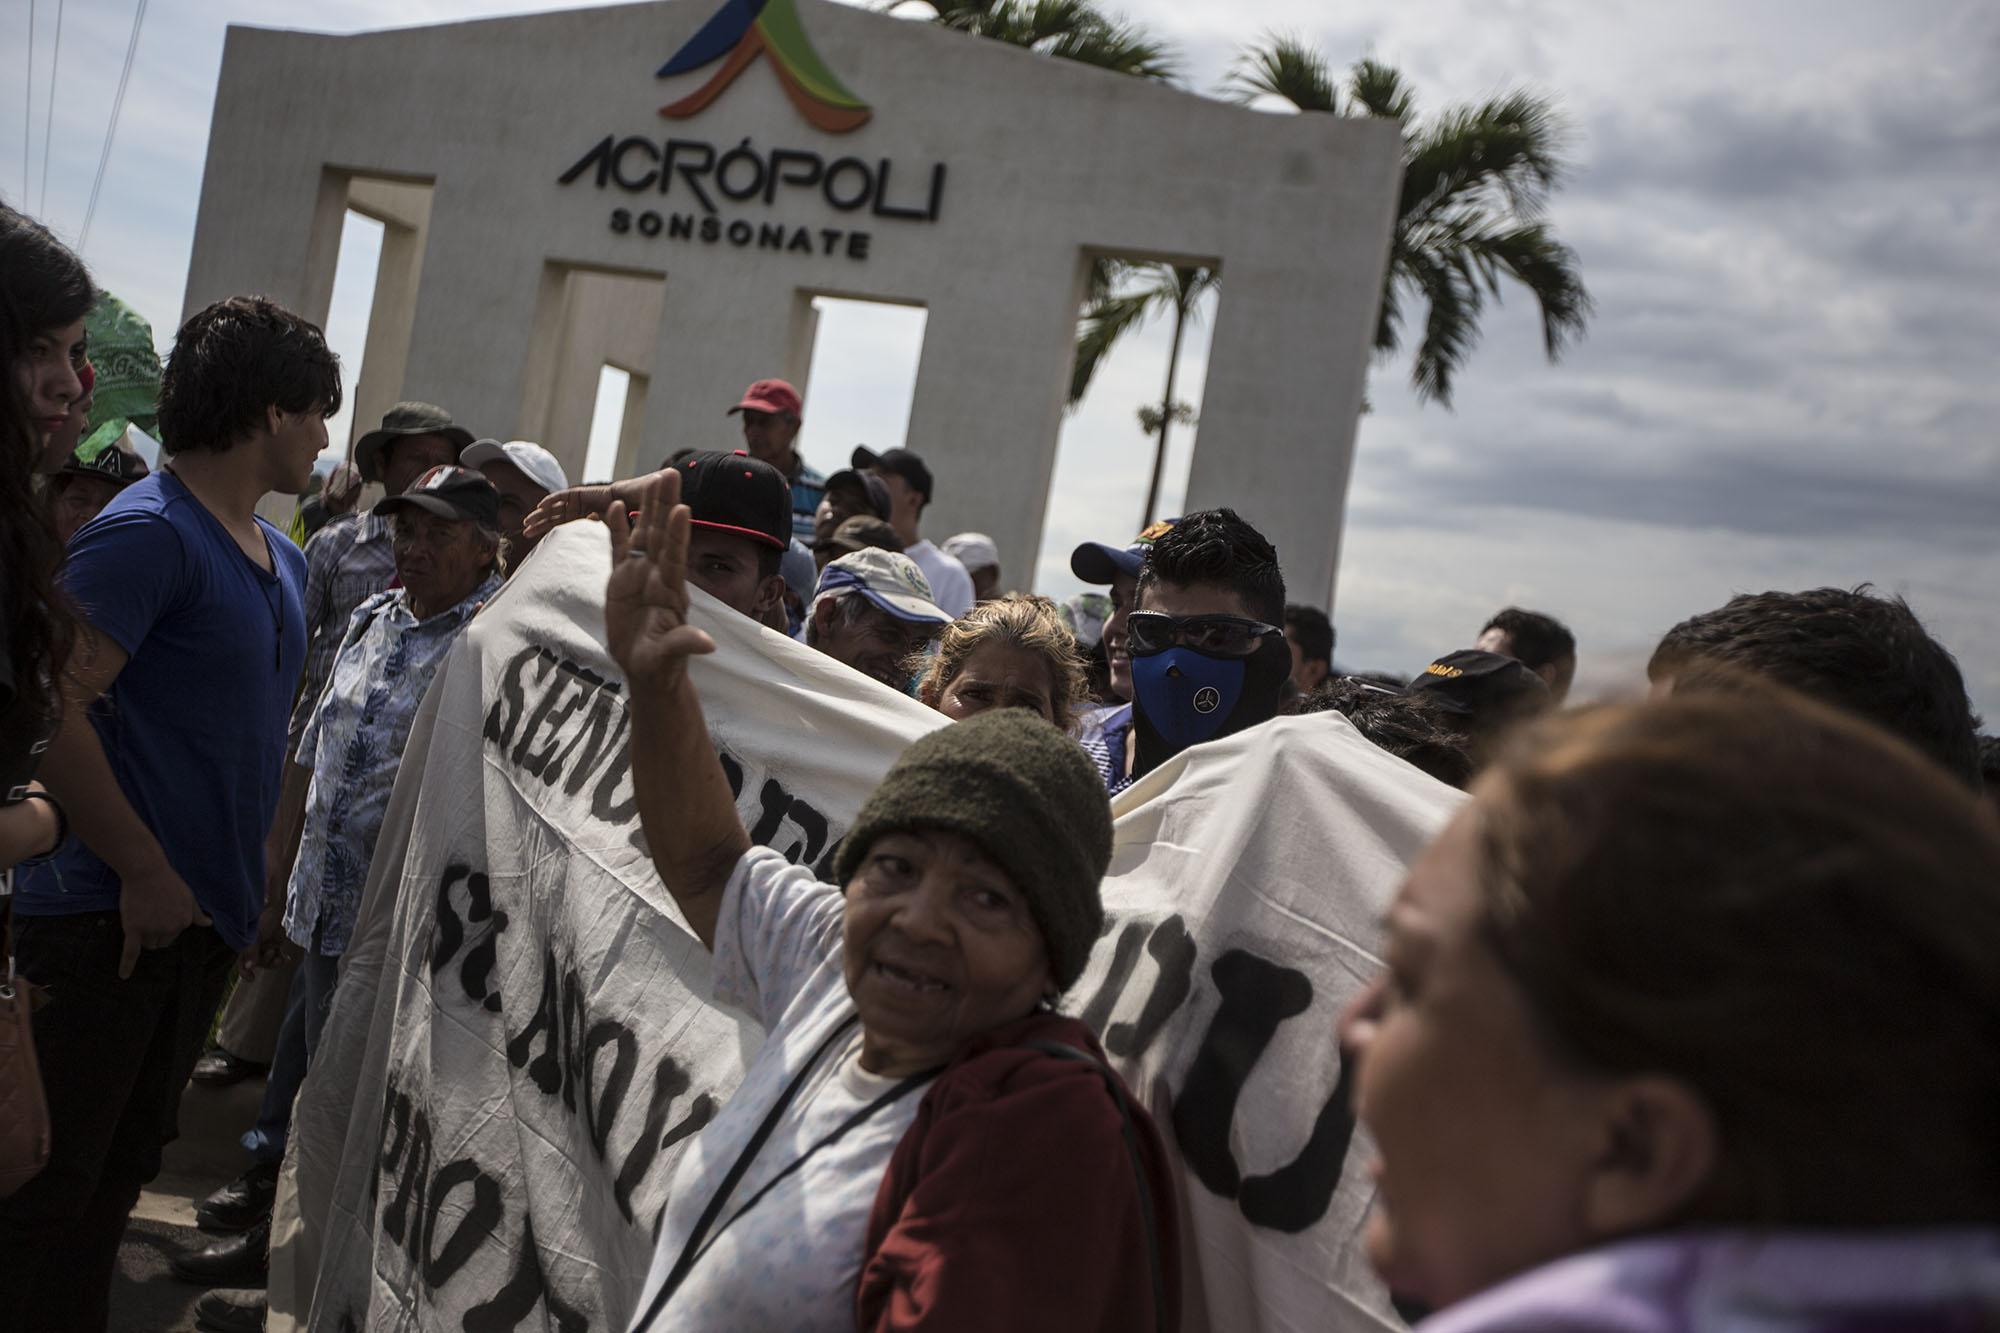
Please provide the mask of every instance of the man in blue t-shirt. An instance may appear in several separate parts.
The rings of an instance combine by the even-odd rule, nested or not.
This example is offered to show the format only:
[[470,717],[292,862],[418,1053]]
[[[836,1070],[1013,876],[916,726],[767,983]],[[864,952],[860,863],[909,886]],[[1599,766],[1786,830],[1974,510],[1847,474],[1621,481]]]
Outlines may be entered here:
[[62,580],[81,622],[65,679],[65,717],[39,776],[64,804],[77,841],[16,880],[15,935],[18,970],[50,995],[33,1028],[53,1129],[52,1158],[41,1173],[0,1206],[0,1307],[35,1329],[104,1328],[119,1240],[142,1187],[158,1173],[162,1146],[176,1135],[175,1110],[234,961],[253,966],[265,886],[264,846],[277,804],[288,714],[304,660],[303,556],[254,510],[263,494],[300,492],[341,398],[337,360],[315,326],[261,298],[230,298],[195,314],[179,331],[160,392],[159,427],[171,460],[163,470],[127,488],[71,541]]

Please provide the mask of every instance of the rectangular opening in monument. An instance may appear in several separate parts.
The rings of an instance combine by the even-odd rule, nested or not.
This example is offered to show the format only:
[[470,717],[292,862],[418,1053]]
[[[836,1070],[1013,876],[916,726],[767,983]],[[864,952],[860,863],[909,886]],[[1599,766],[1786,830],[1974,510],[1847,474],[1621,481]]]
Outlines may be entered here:
[[349,237],[365,229],[373,234],[374,258],[363,327],[363,345],[346,380],[356,436],[374,427],[394,404],[403,399],[435,185],[426,179],[353,173],[346,177],[346,216],[335,276],[336,285],[343,281]]
[[[1182,513],[1205,383],[1220,284],[1199,279],[1208,266],[1110,257],[1111,293],[1128,312],[1135,303],[1141,308],[1096,360],[1082,394],[1063,419],[1036,567],[1035,590],[1061,600],[1085,589],[1070,572],[1070,554],[1083,541],[1124,542],[1152,520]],[[1157,495],[1149,511],[1145,506],[1158,455],[1158,420],[1167,402],[1170,373],[1173,407]],[[1088,298],[1080,312],[1080,334],[1093,307]]]
[[815,295],[812,299],[811,361],[807,381],[799,387],[807,402],[797,450],[811,467],[828,474],[847,466],[854,445],[863,443],[878,451],[905,445],[928,313],[923,306]]
[[328,345],[340,358],[345,393],[340,410],[328,423],[328,447],[321,460],[322,470],[351,455],[352,443],[359,433],[353,429],[357,399],[354,391],[366,363],[365,355],[384,230],[382,223],[350,209],[344,213],[325,332]]
[[585,454],[582,481],[597,482],[618,479],[620,445],[623,437],[632,381],[631,373],[606,363],[601,368]]

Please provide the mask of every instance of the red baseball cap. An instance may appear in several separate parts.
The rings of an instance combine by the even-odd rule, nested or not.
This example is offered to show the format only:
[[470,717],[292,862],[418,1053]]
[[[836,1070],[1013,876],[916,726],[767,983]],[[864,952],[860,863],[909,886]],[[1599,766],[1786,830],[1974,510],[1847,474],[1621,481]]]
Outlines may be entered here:
[[780,379],[764,379],[752,383],[746,390],[743,398],[728,414],[749,410],[790,416],[795,419],[802,419],[802,397],[792,385]]

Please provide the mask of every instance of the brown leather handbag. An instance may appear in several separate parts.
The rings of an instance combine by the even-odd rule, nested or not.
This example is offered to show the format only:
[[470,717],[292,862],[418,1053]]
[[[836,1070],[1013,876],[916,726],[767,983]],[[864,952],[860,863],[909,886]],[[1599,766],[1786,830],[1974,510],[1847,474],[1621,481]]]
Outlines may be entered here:
[[51,1150],[50,1118],[32,1036],[30,982],[16,975],[12,936],[13,871],[0,872],[0,949],[4,949],[5,970],[0,979],[0,1200],[9,1197],[41,1171],[49,1159]]

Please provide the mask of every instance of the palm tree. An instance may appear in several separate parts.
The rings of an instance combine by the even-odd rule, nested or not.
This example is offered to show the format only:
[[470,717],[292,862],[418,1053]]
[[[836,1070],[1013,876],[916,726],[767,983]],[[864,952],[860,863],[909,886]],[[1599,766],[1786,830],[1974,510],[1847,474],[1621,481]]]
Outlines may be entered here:
[[1143,78],[1171,82],[1179,75],[1179,58],[1172,48],[1131,24],[1104,14],[1087,0],[884,0],[880,8],[887,13],[918,2],[931,9],[937,24],[1055,56]]
[[1295,37],[1276,36],[1242,54],[1227,87],[1242,100],[1274,94],[1303,111],[1394,119],[1403,127],[1404,179],[1374,345],[1386,357],[1401,346],[1405,310],[1423,304],[1423,329],[1411,373],[1419,398],[1450,405],[1454,381],[1476,343],[1485,300],[1500,297],[1502,275],[1526,286],[1540,305],[1546,356],[1553,362],[1583,332],[1591,306],[1573,249],[1558,240],[1544,219],[1547,201],[1563,176],[1563,124],[1551,101],[1521,92],[1446,111],[1424,124],[1417,120],[1413,96],[1396,70],[1373,60],[1362,60],[1351,70],[1343,98],[1325,57]]
[[1172,314],[1173,328],[1165,387],[1159,406],[1141,409],[1141,424],[1158,438],[1140,529],[1152,521],[1161,486],[1171,424],[1192,419],[1190,410],[1175,398],[1178,361],[1186,328],[1197,315],[1197,303],[1220,282],[1216,268],[1205,266],[1179,266],[1156,263],[1134,264],[1100,258],[1093,263],[1090,300],[1080,321],[1068,401],[1072,407],[1082,398],[1102,359],[1116,342],[1163,311]]

